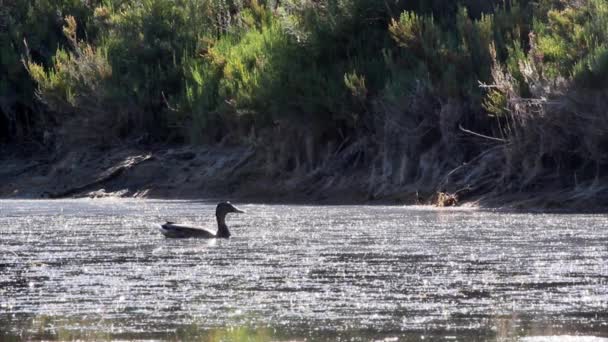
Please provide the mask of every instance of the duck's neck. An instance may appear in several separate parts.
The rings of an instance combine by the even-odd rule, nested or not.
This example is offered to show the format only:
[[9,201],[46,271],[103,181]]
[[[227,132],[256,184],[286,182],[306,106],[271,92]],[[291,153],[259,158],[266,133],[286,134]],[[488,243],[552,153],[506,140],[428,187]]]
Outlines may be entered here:
[[219,238],[229,238],[230,236],[231,235],[225,222],[225,217],[223,216],[216,216],[217,220],[218,227],[217,236]]

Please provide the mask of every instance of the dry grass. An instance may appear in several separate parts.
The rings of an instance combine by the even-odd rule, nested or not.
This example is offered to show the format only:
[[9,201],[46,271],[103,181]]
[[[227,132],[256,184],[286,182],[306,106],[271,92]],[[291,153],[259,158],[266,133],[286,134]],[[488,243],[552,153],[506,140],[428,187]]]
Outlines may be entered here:
[[[538,194],[535,204],[553,206],[557,203],[569,203],[573,204],[608,199],[608,188],[603,180],[607,179],[608,161],[608,103],[605,91],[581,89],[563,79],[548,79],[543,76],[537,61],[531,59],[520,64],[520,70],[533,96],[522,98],[513,77],[498,66],[493,67],[494,84],[486,87],[501,94],[505,99],[504,116],[499,118],[501,138],[505,141],[487,149],[476,158],[450,172],[440,186],[445,188],[448,183],[454,186],[472,185],[483,192],[499,196],[510,194]],[[560,193],[559,197],[554,196],[556,191]]]

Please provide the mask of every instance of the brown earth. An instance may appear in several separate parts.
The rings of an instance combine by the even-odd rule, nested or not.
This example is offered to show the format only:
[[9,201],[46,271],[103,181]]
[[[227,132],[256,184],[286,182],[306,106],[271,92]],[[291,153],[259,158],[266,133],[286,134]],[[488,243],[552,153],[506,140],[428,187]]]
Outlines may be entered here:
[[370,187],[370,170],[362,167],[352,170],[339,157],[334,165],[329,161],[324,167],[315,170],[297,171],[281,173],[273,172],[263,157],[253,149],[242,147],[204,147],[182,146],[170,147],[163,145],[150,147],[119,146],[111,148],[74,148],[64,153],[46,153],[40,148],[25,153],[22,147],[0,147],[0,198],[12,199],[102,197],[130,197],[172,199],[228,199],[236,201],[288,203],[352,204],[371,203],[394,204],[434,204],[438,206],[460,205],[522,210],[534,208],[542,210],[605,211],[605,201],[598,201],[597,187],[570,190],[550,189],[535,193],[496,194],[491,192],[452,194],[437,192],[418,193],[418,189],[410,185],[398,187],[388,187],[380,192]]
[[284,202],[360,203],[366,201],[366,194],[353,181],[356,177],[344,177],[338,180],[313,174],[293,175],[287,176],[268,172],[263,162],[253,149],[238,147],[171,147],[162,146],[146,148],[118,147],[106,149],[97,148],[75,149],[61,155],[52,155],[39,152],[31,154],[18,153],[13,150],[0,152],[0,198],[59,198],[82,197],[128,197],[198,199],[226,198],[255,201]]

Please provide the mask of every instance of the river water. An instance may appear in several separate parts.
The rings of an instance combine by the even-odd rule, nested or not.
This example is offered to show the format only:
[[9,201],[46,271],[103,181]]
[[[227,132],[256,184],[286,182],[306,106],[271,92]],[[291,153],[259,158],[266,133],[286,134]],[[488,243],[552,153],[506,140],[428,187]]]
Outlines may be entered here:
[[198,339],[207,341],[328,340],[455,340],[538,341],[563,339],[565,335],[579,336],[579,341],[606,341],[608,336],[608,215],[589,214],[539,214],[385,206],[333,206],[239,205],[247,214],[230,216],[227,220],[233,236],[230,240],[164,239],[154,224],[168,220],[212,225],[215,205],[200,201],[110,200],[0,201],[0,339]]

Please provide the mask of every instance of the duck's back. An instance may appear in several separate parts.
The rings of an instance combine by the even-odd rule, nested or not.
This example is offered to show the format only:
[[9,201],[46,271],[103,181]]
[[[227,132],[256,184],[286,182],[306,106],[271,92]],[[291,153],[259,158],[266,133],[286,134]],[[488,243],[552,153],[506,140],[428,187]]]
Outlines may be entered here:
[[162,234],[166,237],[171,238],[215,238],[217,233],[207,228],[181,224],[177,224],[172,222],[168,222],[160,226],[160,230]]

